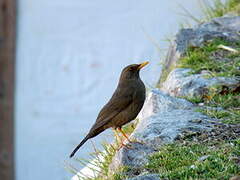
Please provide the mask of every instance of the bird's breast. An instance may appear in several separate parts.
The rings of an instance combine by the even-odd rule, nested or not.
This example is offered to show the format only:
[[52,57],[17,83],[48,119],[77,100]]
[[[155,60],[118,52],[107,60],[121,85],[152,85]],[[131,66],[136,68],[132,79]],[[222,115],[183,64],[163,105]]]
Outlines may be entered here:
[[114,126],[115,127],[120,127],[129,122],[135,119],[142,108],[145,100],[145,87],[143,83],[144,82],[137,82],[140,84],[136,84],[136,81],[135,84],[131,84],[131,86],[127,86],[133,88],[132,90],[133,92],[132,98],[132,102],[121,112],[116,116],[113,118]]

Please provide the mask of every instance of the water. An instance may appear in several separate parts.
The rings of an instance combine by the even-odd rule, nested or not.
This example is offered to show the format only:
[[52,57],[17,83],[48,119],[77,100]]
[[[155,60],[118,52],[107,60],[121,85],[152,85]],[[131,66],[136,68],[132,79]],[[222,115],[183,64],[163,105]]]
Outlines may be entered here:
[[[16,120],[16,174],[17,180],[70,179],[71,174],[64,169],[64,161],[71,162],[68,157],[73,148],[79,143],[94,122],[98,112],[107,101],[116,87],[119,75],[123,67],[129,64],[149,60],[151,64],[140,73],[148,87],[154,86],[159,77],[160,67],[160,55],[153,41],[157,41],[162,49],[167,49],[167,42],[161,41],[175,33],[184,17],[177,14],[183,11],[178,7],[178,3],[190,10],[193,14],[198,15],[200,10],[197,1],[181,0],[162,1],[156,0],[147,1],[127,0],[118,1],[102,0],[80,0],[40,0],[36,1],[30,0],[22,0],[18,2],[19,6],[17,49]],[[77,154],[77,157],[85,157],[93,149],[90,142],[87,142]],[[103,138],[111,140],[112,139],[105,133],[93,140],[97,145]]]

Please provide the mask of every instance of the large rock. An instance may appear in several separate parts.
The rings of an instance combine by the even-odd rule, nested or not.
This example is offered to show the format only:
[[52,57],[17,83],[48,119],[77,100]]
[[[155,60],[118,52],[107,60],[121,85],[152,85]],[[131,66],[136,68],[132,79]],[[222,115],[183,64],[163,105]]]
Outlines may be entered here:
[[[229,41],[236,42],[240,40],[239,32],[240,30],[240,16],[237,16],[233,17],[225,17],[215,18],[213,19],[209,22],[198,25],[193,31],[192,38],[193,36],[193,38],[189,40],[189,46],[199,47],[203,45],[203,43],[216,38],[220,38],[225,39]],[[187,48],[187,47],[188,46],[184,47]]]
[[[207,42],[213,39],[217,38],[221,38],[230,41],[236,42],[240,40],[240,16],[237,16],[233,17],[224,17],[216,18],[212,19],[212,21],[205,23],[203,23],[199,25],[194,28],[181,29],[176,36],[175,39],[169,48],[163,69],[168,72],[171,70],[171,67],[175,66],[177,62],[185,53],[188,47],[192,46],[193,47],[198,47],[202,46],[204,42]],[[161,78],[163,77],[161,77],[159,82],[162,82]]]
[[161,90],[166,93],[167,93],[172,96],[176,96],[181,97],[186,96],[191,97],[198,96],[202,97],[205,94],[207,94],[207,91],[212,87],[217,85],[223,87],[227,88],[231,91],[235,91],[233,90],[240,86],[240,81],[234,78],[221,77],[205,78],[206,73],[188,75],[191,70],[192,69],[180,68],[176,68],[169,74],[166,80],[162,85]]
[[[152,90],[148,95],[145,103],[143,108],[138,117],[139,118],[139,122],[136,128],[132,134],[130,138],[142,143],[131,143],[132,149],[123,148],[118,151],[113,159],[110,169],[114,172],[121,166],[127,166],[133,168],[136,173],[136,168],[142,168],[146,164],[148,160],[148,156],[152,153],[158,150],[163,144],[172,142],[183,130],[189,129],[192,131],[200,131],[207,128],[211,128],[211,123],[213,120],[204,115],[200,113],[195,111],[195,106],[191,103],[183,99],[172,97],[165,94],[158,90]],[[201,119],[201,123],[195,123],[200,121],[195,121]]]
[[[210,86],[219,85],[227,86],[229,88],[234,88],[237,82],[237,79],[227,78],[214,78],[208,79],[204,78],[204,74],[189,75],[190,69],[175,69],[170,74],[162,88],[164,92],[157,90],[150,91],[143,108],[138,117],[140,121],[130,138],[139,142],[130,143],[131,149],[125,148],[121,148],[114,156],[109,168],[111,174],[115,173],[123,166],[128,166],[130,171],[126,172],[132,178],[127,180],[139,180],[144,179],[155,180],[159,179],[158,175],[148,173],[144,167],[148,160],[148,156],[160,149],[163,144],[172,142],[179,137],[189,131],[194,133],[202,132],[202,133],[214,130],[213,125],[219,122],[196,111],[195,106],[191,103],[183,99],[174,97],[172,96],[191,96],[202,95]],[[171,66],[176,64],[179,59],[183,56],[189,46],[199,47],[203,45],[203,43],[216,38],[222,38],[231,41],[239,41],[240,39],[239,33],[240,29],[240,17],[223,17],[214,19],[210,22],[201,24],[195,28],[191,29],[182,29],[176,36],[176,38],[169,48],[164,69],[169,72]]]

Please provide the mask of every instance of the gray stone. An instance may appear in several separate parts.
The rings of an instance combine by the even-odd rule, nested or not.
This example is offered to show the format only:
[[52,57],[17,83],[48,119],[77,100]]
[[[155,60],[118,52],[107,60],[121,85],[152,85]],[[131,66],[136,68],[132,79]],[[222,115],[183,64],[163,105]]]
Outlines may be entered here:
[[211,156],[209,155],[203,155],[205,156],[201,156],[198,160],[199,161],[203,161],[207,159],[207,158]]
[[[221,38],[230,41],[236,42],[240,40],[240,16],[237,16],[233,17],[225,17],[215,18],[213,19],[209,22],[203,23],[199,25],[194,28],[181,29],[177,34],[174,41],[171,43],[164,63],[164,71],[170,72],[172,66],[174,67],[179,59],[184,55],[188,47],[201,47],[205,41],[206,42],[207,42],[216,38]],[[160,78],[159,82],[162,82]]]
[[[150,92],[147,97],[146,101],[142,110],[139,114],[139,122],[136,128],[130,137],[132,139],[138,142],[134,143],[130,143],[132,149],[122,148],[116,153],[110,166],[110,168],[113,172],[122,166],[127,166],[135,168],[142,168],[148,161],[148,156],[154,152],[155,152],[164,144],[172,142],[183,130],[190,129],[196,131],[200,131],[206,129],[210,126],[208,122],[210,119],[206,116],[200,113],[195,111],[195,106],[189,102],[184,99],[172,97],[167,95],[159,90],[155,89]],[[202,121],[198,123],[196,123],[193,121],[197,119]]]
[[235,16],[237,17],[225,17],[215,18],[213,19],[209,22],[198,25],[194,30],[194,33],[193,38],[189,41],[189,46],[199,47],[203,45],[203,43],[213,39],[218,38],[227,39],[225,40],[236,42],[240,40],[239,32],[240,28],[240,16]]
[[[216,18],[215,17],[212,21],[212,24],[215,24],[211,27],[213,30],[214,26],[216,31],[220,31],[223,32],[227,30],[228,31],[236,32],[236,33],[240,32],[240,16],[223,16],[225,17]],[[211,22],[209,23],[208,24],[208,25],[211,24]]]
[[132,178],[126,180],[160,180],[159,175],[157,174],[150,174],[146,175],[142,175]]
[[131,148],[132,149],[122,148],[118,151],[113,159],[112,163],[110,166],[110,170],[116,171],[119,167],[124,166],[128,166],[136,168],[140,168],[145,164],[147,163],[147,156],[155,151],[154,150],[154,149],[144,144],[136,143],[131,143]]
[[[189,46],[198,47],[202,46],[204,42],[210,41],[216,38],[220,38],[235,42],[240,40],[239,32],[240,30],[240,17],[222,17],[220,18],[216,18],[206,23],[201,24],[194,28],[184,29],[180,30],[174,41],[170,46],[166,59],[164,69],[170,73],[162,87],[162,91],[156,90],[151,90],[148,94],[146,101],[142,110],[139,114],[139,122],[130,139],[137,142],[130,143],[127,145],[131,145],[131,150],[125,147],[120,149],[115,155],[109,167],[110,173],[108,174],[112,174],[118,170],[121,166],[128,166],[129,170],[126,174],[130,176],[129,180],[160,180],[159,175],[155,174],[148,174],[144,168],[145,165],[148,161],[148,156],[160,149],[162,145],[173,142],[176,139],[187,133],[191,135],[202,131],[213,130],[214,124],[219,123],[218,120],[210,118],[196,111],[196,106],[184,99],[178,98],[173,96],[202,96],[208,88],[215,85],[220,85],[234,89],[239,82],[237,79],[220,77],[216,78],[205,78],[203,77],[209,73],[206,71],[201,73],[201,74],[189,75],[190,69],[178,68],[170,72],[172,65],[174,66],[177,62],[185,53]],[[209,156],[204,156],[198,159],[203,162]],[[196,168],[193,164],[190,168]]]
[[189,71],[190,73],[191,69],[181,68],[176,68],[169,74],[167,79],[166,80],[162,85],[161,90],[166,93],[167,93],[172,96],[179,96],[177,97],[185,96],[192,97],[197,96],[201,96],[205,94],[207,94],[206,93],[210,87],[217,85],[223,86],[228,88],[229,90],[233,90],[238,87],[240,82],[238,79],[234,78],[221,77],[205,78],[205,74],[191,74],[190,76]]

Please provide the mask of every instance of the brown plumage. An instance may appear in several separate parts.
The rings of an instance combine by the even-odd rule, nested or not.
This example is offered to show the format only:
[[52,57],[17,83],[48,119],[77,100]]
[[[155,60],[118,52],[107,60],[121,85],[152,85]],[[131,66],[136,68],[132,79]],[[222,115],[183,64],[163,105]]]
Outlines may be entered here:
[[122,126],[136,118],[142,107],[144,103],[145,99],[145,88],[144,84],[140,78],[139,73],[141,68],[148,64],[148,61],[140,64],[133,64],[128,66],[123,69],[120,78],[118,85],[113,95],[107,104],[103,107],[98,116],[95,123],[92,127],[87,135],[73,151],[70,156],[72,158],[77,151],[87,140],[96,136],[105,130],[111,127],[115,129],[120,128],[120,130]]

